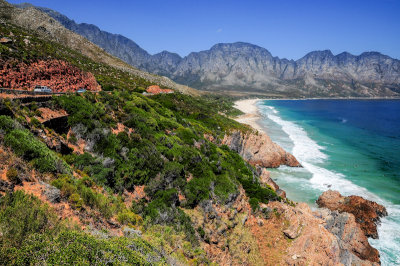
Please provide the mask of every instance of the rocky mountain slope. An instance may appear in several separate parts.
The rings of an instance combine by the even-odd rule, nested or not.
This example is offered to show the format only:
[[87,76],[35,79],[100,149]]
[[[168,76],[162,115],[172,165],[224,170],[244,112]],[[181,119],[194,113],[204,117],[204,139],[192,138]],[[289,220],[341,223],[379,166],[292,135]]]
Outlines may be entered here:
[[271,96],[287,96],[300,97],[325,96],[329,97],[342,96],[363,96],[367,97],[386,96],[400,96],[400,61],[381,54],[377,52],[367,52],[357,56],[344,52],[334,56],[330,50],[312,52],[295,61],[275,57],[267,50],[261,47],[246,43],[217,44],[209,50],[198,52],[194,52],[183,58],[176,54],[165,51],[155,55],[151,55],[131,40],[123,36],[106,32],[93,25],[84,23],[78,24],[58,12],[45,8],[38,8],[48,14],[67,28],[83,36],[104,49],[111,54],[138,68],[154,73],[167,76],[178,82],[200,89],[218,91],[242,91],[255,94],[267,94]]

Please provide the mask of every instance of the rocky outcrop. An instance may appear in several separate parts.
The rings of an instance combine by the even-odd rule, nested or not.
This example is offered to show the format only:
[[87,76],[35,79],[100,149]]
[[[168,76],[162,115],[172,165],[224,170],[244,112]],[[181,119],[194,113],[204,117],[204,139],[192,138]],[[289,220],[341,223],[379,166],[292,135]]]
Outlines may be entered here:
[[58,60],[42,60],[30,63],[18,62],[14,60],[9,60],[7,61],[0,61],[0,72],[1,78],[0,83],[0,87],[16,89],[22,89],[33,90],[36,85],[48,86],[55,92],[74,92],[80,88],[85,88],[90,91],[97,91],[101,89],[92,73],[82,71],[78,68],[64,61]]
[[370,246],[366,237],[359,226],[356,222],[352,214],[333,212],[327,209],[312,212],[309,206],[303,202],[293,207],[277,202],[268,204],[269,208],[274,208],[286,221],[288,225],[282,232],[286,237],[293,240],[292,244],[288,247],[285,262],[290,265],[312,265],[316,264],[323,265],[378,265],[379,261],[379,255],[378,251]]
[[276,191],[279,189],[279,186],[274,182],[270,176],[270,172],[267,169],[263,168],[259,168],[257,169],[259,173],[260,183],[265,184],[272,188],[275,192]]
[[174,93],[174,91],[170,89],[163,89],[159,87],[161,86],[155,85],[151,85],[153,86],[149,86],[146,90],[147,93],[155,95],[160,94],[165,94]]
[[267,169],[259,167],[257,169],[258,176],[259,174],[259,179],[260,183],[268,186],[273,190],[275,191],[278,196],[282,198],[286,198],[286,192],[280,188],[270,176],[270,172]]
[[378,238],[377,225],[380,221],[380,218],[388,215],[385,207],[376,203],[372,201],[367,200],[359,196],[351,196],[347,197],[343,196],[337,191],[328,190],[319,197],[317,201],[318,206],[321,207],[327,208],[333,211],[337,211],[341,213],[345,212],[353,214],[357,223],[361,226],[361,228],[367,237]]
[[54,203],[59,203],[61,199],[61,191],[57,188],[44,182],[40,181],[39,182],[39,183],[43,188],[42,194],[46,197],[49,202]]
[[324,227],[330,232],[337,237],[340,248],[340,261],[345,265],[352,265],[358,260],[356,257],[362,260],[367,260],[376,263],[380,263],[380,256],[378,251],[369,244],[368,240],[360,226],[356,221],[354,215],[345,212],[341,213],[337,211],[331,211],[327,209],[324,209],[316,211],[317,216],[321,217],[325,222]]
[[223,206],[211,201],[205,201],[193,210],[184,210],[192,219],[203,241],[202,246],[210,260],[225,265],[373,265],[377,266],[380,262],[378,251],[370,246],[367,238],[352,214],[324,209],[319,209],[313,212],[305,202],[292,205],[276,201],[260,205],[260,211],[253,212],[243,189],[239,189],[239,194],[229,205]]
[[226,135],[222,141],[222,144],[227,146],[241,155],[241,157],[252,165],[270,168],[275,168],[281,165],[285,165],[293,167],[300,167],[301,165],[293,155],[287,152],[282,148],[271,140],[269,136],[261,132],[251,133],[243,133],[240,131],[236,131]]

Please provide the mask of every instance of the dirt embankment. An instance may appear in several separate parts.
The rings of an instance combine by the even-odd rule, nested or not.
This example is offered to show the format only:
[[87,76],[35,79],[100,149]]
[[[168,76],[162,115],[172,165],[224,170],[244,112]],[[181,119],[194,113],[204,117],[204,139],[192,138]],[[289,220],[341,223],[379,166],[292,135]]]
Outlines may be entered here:
[[59,60],[40,60],[35,62],[29,63],[20,62],[15,60],[0,60],[0,87],[22,90],[33,90],[36,85],[47,86],[51,88],[55,92],[74,92],[80,88],[85,88],[89,91],[97,91],[101,89],[92,73],[82,71],[78,68],[67,62]]

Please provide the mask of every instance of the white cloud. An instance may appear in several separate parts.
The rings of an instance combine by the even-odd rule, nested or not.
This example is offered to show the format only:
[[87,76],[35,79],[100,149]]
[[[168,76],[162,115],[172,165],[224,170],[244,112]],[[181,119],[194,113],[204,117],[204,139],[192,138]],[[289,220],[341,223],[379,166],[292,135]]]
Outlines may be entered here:
[[218,30],[215,32],[220,33],[224,30],[222,28],[218,28],[220,29],[216,29]]

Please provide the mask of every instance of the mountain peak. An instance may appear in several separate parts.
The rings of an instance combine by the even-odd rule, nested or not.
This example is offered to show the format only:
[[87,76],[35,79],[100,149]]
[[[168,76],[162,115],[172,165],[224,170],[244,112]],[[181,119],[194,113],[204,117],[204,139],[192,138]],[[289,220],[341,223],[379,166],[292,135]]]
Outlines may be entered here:
[[381,57],[390,58],[390,57],[379,52],[375,51],[370,51],[366,52],[362,52],[364,53],[360,54],[360,57]]
[[266,50],[266,49],[256,45],[250,43],[244,42],[235,42],[231,43],[218,43],[214,45],[209,49],[211,50],[222,49],[226,48],[227,49],[232,48],[236,49],[241,48],[261,49]]
[[328,50],[324,50],[314,51],[310,52],[303,57],[303,58],[316,57],[334,57],[334,56],[331,50],[327,49]]

